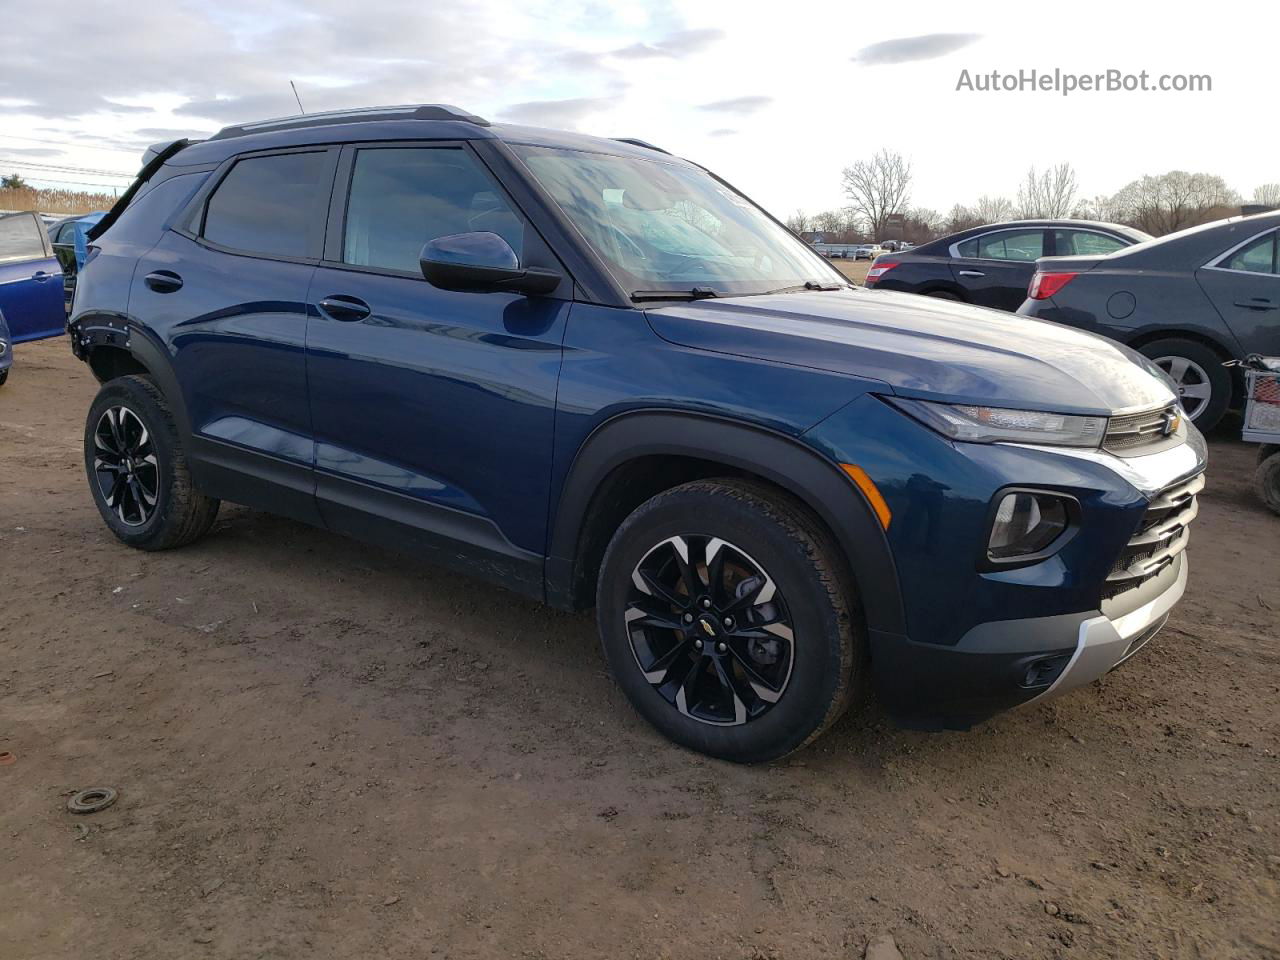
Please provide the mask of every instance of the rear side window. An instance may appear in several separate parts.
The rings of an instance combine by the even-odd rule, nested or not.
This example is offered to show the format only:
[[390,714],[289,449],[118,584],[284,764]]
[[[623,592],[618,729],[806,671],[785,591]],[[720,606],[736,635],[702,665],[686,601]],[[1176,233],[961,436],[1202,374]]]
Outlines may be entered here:
[[41,227],[33,216],[24,214],[0,219],[0,263],[45,258],[45,254]]
[[1002,231],[968,239],[958,244],[956,248],[961,257],[1001,260],[1024,261],[1033,261],[1043,255],[1044,235],[1042,229],[1028,231]]
[[421,250],[428,241],[453,234],[482,231],[496,233],[509,243],[518,257],[522,255],[524,224],[470,154],[458,148],[412,148],[361,149],[357,152],[352,173],[343,244],[343,262],[418,274]]
[[322,232],[328,197],[328,182],[322,183],[328,169],[326,153],[321,151],[249,158],[238,161],[213,192],[207,203],[202,236],[210,242],[233,249],[270,256],[302,258],[316,255],[322,244]]
[[1238,251],[1224,265],[1227,269],[1258,273],[1277,273],[1276,252],[1276,234],[1272,233],[1257,240]]
[[1055,230],[1055,249],[1057,255],[1098,256],[1108,255],[1126,246],[1124,242],[1112,236],[1084,230]]

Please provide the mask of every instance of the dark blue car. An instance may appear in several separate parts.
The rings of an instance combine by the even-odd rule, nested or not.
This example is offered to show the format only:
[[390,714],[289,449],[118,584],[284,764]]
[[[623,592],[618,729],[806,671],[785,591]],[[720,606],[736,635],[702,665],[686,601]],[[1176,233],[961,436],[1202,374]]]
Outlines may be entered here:
[[0,214],[0,309],[7,317],[12,342],[17,343],[58,335],[64,331],[66,318],[62,272],[43,223],[35,213]]
[[9,330],[3,312],[0,310],[0,387],[7,382],[12,364],[12,349]]
[[419,106],[306,117],[227,128],[205,142],[157,146],[135,185],[95,231],[70,322],[73,348],[103,384],[86,420],[85,462],[91,494],[108,527],[123,542],[148,551],[181,546],[207,533],[224,498],[446,563],[562,608],[596,608],[606,660],[637,709],[676,742],[743,762],[777,758],[815,738],[873,683],[891,713],[912,724],[960,726],[1091,681],[1132,655],[1161,628],[1188,581],[1185,548],[1206,461],[1202,437],[1184,418],[1166,377],[1133,351],[1085,333],[963,305],[857,289],[746,197],[702,168],[645,144],[493,124],[449,107]]

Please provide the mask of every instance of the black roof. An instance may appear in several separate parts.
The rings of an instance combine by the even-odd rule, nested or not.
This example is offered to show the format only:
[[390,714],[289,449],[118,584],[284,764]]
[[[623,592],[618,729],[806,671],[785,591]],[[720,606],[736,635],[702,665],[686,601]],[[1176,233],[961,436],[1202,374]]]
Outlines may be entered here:
[[262,132],[297,129],[324,125],[393,120],[432,120],[461,121],[484,127],[491,126],[488,120],[454,106],[443,104],[420,104],[416,105],[382,106],[307,114],[242,124],[225,127],[212,136],[209,140],[221,140]]

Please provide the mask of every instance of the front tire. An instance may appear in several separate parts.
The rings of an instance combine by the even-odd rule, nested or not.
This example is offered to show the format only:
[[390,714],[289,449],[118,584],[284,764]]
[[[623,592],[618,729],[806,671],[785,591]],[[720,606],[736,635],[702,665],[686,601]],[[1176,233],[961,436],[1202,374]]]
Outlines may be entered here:
[[1217,425],[1227,410],[1232,394],[1231,376],[1222,359],[1214,350],[1198,342],[1177,338],[1156,340],[1142,346],[1139,351],[1168,373],[1175,383],[1183,406],[1188,416],[1203,433]]
[[220,501],[203,495],[194,486],[176,424],[165,398],[150,379],[132,375],[111,380],[101,388],[87,416],[84,440],[85,469],[94,501],[105,523],[121,542],[140,549],[151,551],[183,546],[206,534],[216,517]]
[[747,763],[775,760],[809,743],[835,721],[849,705],[865,647],[860,617],[846,565],[831,537],[800,503],[764,484],[729,479],[692,482],[657,495],[634,511],[618,529],[606,552],[597,583],[597,614],[604,654],[614,676],[636,709],[665,735],[679,744],[718,758]]
[[1255,472],[1255,483],[1258,494],[1268,508],[1273,512],[1280,516],[1280,452],[1273,452],[1264,459],[1260,459]]

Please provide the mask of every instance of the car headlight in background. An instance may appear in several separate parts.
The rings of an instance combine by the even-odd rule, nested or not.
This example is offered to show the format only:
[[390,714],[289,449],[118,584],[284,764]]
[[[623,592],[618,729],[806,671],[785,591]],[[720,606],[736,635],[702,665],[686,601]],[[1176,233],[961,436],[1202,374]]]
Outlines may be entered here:
[[987,443],[1005,442],[1094,448],[1099,447],[1106,433],[1107,417],[1052,413],[983,406],[940,403],[897,397],[885,399],[905,413],[951,439],[970,442]]
[[987,559],[996,565],[1042,558],[1067,530],[1071,523],[1074,501],[1050,492],[1034,491],[1013,491],[1004,493],[996,503],[990,526],[987,549]]

